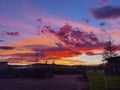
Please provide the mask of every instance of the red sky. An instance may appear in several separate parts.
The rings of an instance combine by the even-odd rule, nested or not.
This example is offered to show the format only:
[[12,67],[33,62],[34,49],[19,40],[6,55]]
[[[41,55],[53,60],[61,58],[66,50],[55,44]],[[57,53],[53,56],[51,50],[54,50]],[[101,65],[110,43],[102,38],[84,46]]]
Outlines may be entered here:
[[[57,64],[77,65],[80,64],[98,64],[102,63],[102,55],[104,42],[108,40],[111,38],[117,46],[118,47],[117,51],[119,52],[120,48],[120,41],[119,43],[120,35],[120,30],[119,32],[120,26],[120,16],[120,8],[118,4],[120,2],[116,0],[91,0],[91,3],[87,0],[81,0],[73,1],[65,0],[67,1],[62,0],[58,2],[54,0],[40,1],[42,0],[25,0],[27,1],[22,0],[18,1],[14,0],[7,1],[5,0],[1,0],[0,3],[0,55],[1,61],[7,61],[11,63],[17,64],[40,63],[45,63],[46,58],[50,64],[54,59]],[[37,62],[35,59],[36,50],[39,55],[39,59]]]

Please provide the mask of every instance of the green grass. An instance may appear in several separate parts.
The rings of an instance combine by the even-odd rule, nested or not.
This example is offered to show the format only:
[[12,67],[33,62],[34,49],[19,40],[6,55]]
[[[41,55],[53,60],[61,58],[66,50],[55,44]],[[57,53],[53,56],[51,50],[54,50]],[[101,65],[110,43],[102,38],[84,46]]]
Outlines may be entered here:
[[120,88],[120,77],[118,76],[104,76],[103,72],[101,71],[97,72],[89,72],[87,73],[88,75],[89,82],[90,86],[90,90],[104,90],[106,88],[116,89],[117,87],[117,89]]
[[104,90],[105,86],[104,81],[104,75],[100,72],[88,72],[88,77],[90,86],[90,90]]
[[106,78],[105,76],[105,80],[108,82],[106,82],[106,86],[109,88],[119,88],[120,90],[120,77],[116,76],[107,76]]

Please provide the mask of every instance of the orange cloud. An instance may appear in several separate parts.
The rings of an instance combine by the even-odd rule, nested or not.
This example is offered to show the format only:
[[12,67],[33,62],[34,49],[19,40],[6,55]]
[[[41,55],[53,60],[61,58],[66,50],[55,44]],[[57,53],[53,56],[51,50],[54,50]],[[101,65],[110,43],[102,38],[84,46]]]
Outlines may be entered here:
[[9,51],[4,50],[0,50],[0,55],[9,55],[19,53],[32,53],[33,51],[34,50],[26,49],[22,50],[18,49],[19,50],[14,49],[12,50],[7,50]]

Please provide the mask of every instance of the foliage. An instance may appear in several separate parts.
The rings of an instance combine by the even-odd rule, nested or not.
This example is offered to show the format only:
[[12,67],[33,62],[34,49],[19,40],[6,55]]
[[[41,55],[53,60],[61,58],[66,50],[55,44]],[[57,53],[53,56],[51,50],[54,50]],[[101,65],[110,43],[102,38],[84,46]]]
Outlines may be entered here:
[[116,49],[117,49],[112,40],[110,40],[106,42],[105,41],[104,48],[103,58],[108,58],[117,56]]

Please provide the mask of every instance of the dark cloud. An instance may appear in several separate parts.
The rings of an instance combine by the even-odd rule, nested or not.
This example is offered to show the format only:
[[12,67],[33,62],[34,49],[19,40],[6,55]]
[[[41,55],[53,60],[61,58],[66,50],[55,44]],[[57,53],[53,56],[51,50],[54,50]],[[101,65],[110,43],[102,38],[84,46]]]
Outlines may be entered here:
[[46,57],[46,54],[42,51],[41,51],[37,54],[41,57]]
[[34,53],[20,53],[14,54],[11,56],[22,57],[28,57],[26,58],[30,57],[28,58],[32,57],[35,57],[36,56],[36,53],[37,53],[38,56],[41,57],[45,57],[46,56],[44,52],[42,51],[41,51]]
[[58,51],[62,51],[69,50],[63,47],[52,47],[48,49],[46,50],[49,51],[55,51],[53,52]]
[[6,35],[13,36],[20,36],[20,33],[18,32],[6,32]]
[[86,24],[90,24],[90,20],[89,20],[85,18],[83,18],[82,21]]
[[[36,53],[18,53],[16,54],[12,54],[11,57],[12,55],[11,61],[14,57],[14,60],[21,60],[22,59],[26,61],[30,62],[34,61],[32,62],[36,62]],[[60,59],[60,57],[52,56],[47,57],[47,56],[42,50],[40,53],[39,51],[37,55],[39,56],[37,56],[39,60],[40,59],[43,58],[41,59],[46,60],[47,58],[47,60]]]
[[26,57],[30,57],[35,56],[35,53],[16,53],[18,54],[13,54],[13,56]]
[[103,22],[102,22],[98,25],[103,26],[107,24]]
[[74,54],[79,55],[83,54],[80,52],[71,52]]
[[14,49],[14,47],[8,46],[0,46],[0,49],[5,50],[10,50]]
[[54,43],[59,47],[65,47],[60,43]]
[[5,41],[0,39],[0,42],[4,42]]
[[93,15],[95,18],[96,19],[105,19],[112,18],[116,18],[120,17],[120,6],[104,6],[104,7],[92,9],[90,10]]
[[37,44],[39,45],[32,45],[22,46],[25,48],[32,49],[36,49],[37,48],[41,49],[41,50],[46,48],[50,48],[52,46],[45,45],[41,45]]
[[98,53],[90,52],[86,52],[86,55],[90,56],[97,55],[102,55],[102,53]]
[[36,22],[40,24],[42,23],[42,19],[38,18],[37,20],[36,18]]

